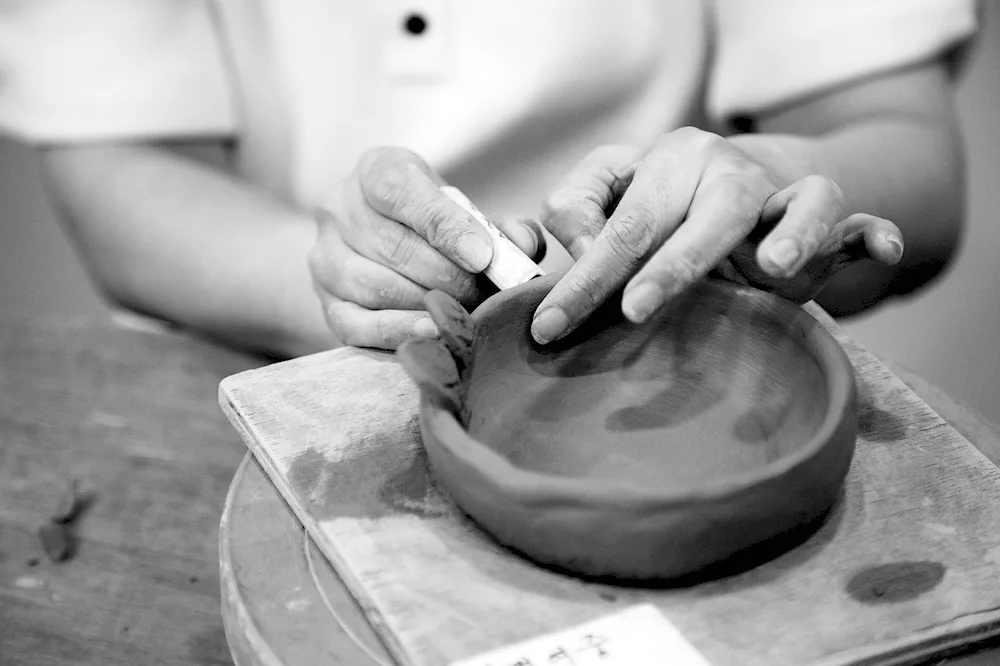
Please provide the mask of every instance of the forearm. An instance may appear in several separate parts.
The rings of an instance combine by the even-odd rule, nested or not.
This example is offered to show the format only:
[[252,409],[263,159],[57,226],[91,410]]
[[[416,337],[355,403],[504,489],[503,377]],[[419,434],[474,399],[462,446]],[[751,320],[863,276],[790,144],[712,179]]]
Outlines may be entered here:
[[[871,264],[849,269],[829,283],[817,300],[837,315],[860,311],[891,295],[912,292],[940,273],[958,247],[964,211],[964,168],[960,137],[949,105],[945,103],[914,113],[904,107],[862,114],[843,123],[818,124],[814,135],[766,133],[734,136],[735,143],[789,182],[813,173],[828,176],[840,186],[845,196],[844,216],[861,211],[891,220],[902,230],[906,249],[900,263],[892,269]],[[920,76],[924,85],[940,88],[947,85],[940,72],[905,73],[901,78]],[[778,118],[760,124],[765,133],[771,128],[796,129],[794,118]]]
[[61,209],[67,229],[91,275],[109,298],[122,306],[191,328],[231,345],[278,356],[291,356],[318,351],[336,345],[326,326],[312,287],[305,257],[316,235],[311,217],[254,190],[229,175],[158,148],[130,145],[49,148],[43,152],[43,164],[53,198]]

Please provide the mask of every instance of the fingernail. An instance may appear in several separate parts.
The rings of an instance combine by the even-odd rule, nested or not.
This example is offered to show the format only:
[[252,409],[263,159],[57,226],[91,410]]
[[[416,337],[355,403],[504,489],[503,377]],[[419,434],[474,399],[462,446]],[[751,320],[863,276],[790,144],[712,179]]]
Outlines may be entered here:
[[489,266],[493,256],[493,247],[490,240],[479,234],[469,233],[462,240],[460,244],[460,249],[461,253],[468,263],[471,270],[475,272],[481,272]]
[[801,250],[798,242],[790,238],[786,238],[778,241],[772,246],[769,253],[769,257],[774,264],[779,268],[789,273],[794,270],[801,256]]
[[622,308],[624,314],[631,322],[639,324],[647,320],[663,303],[665,299],[665,294],[658,284],[651,282],[643,282],[631,289],[627,290],[623,297]]
[[531,328],[532,335],[539,344],[546,344],[551,341],[560,337],[569,325],[569,320],[565,313],[561,308],[555,307],[548,307],[534,317]]
[[532,240],[532,254],[536,254],[540,246],[540,240],[538,234],[534,228],[529,224],[523,224],[522,227],[530,236]]
[[885,242],[892,246],[894,259],[898,262],[902,257],[904,249],[900,238],[894,235],[886,235],[884,238]]
[[419,337],[428,338],[434,338],[439,336],[439,330],[431,318],[421,318],[416,321],[414,325],[414,334]]

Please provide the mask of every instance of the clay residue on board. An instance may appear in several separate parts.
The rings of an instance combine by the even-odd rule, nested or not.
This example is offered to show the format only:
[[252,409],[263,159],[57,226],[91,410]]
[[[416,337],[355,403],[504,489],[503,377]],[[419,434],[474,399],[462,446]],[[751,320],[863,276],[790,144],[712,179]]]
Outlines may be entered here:
[[945,565],[935,561],[903,561],[869,567],[858,571],[847,581],[846,590],[851,597],[857,601],[867,604],[894,603],[914,599],[934,589],[942,580],[946,572]]
[[348,517],[376,519],[404,513],[428,517],[442,515],[448,511],[448,504],[433,480],[422,448],[404,449],[386,443],[359,450],[340,460],[331,461],[314,448],[303,451],[292,462],[287,473],[289,484],[308,502],[311,513],[319,520]]
[[873,385],[871,380],[857,381],[858,397],[858,435],[869,442],[886,443],[900,441],[908,437],[908,423],[894,413],[879,408],[879,388]]
[[859,406],[858,423],[859,435],[870,442],[886,443],[900,441],[908,436],[907,423],[893,413],[880,409],[870,402]]
[[390,477],[380,489],[379,496],[385,504],[392,507],[399,513],[409,513],[426,517],[443,516],[450,512],[451,505],[436,483],[430,470],[425,452],[421,448],[413,458],[409,467]]

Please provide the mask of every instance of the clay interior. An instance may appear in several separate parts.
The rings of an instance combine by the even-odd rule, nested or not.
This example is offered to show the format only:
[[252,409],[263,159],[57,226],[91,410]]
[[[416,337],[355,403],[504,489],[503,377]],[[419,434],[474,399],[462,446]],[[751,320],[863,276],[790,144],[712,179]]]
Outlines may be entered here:
[[529,334],[530,317],[541,297],[509,300],[480,318],[466,403],[469,434],[522,468],[549,474],[594,479],[618,479],[660,490],[692,488],[754,471],[808,443],[820,426],[828,399],[827,384],[817,361],[804,345],[802,333],[767,300],[706,281],[650,321],[638,327],[621,318],[618,300],[601,309],[584,327],[562,342],[544,348],[534,343]]

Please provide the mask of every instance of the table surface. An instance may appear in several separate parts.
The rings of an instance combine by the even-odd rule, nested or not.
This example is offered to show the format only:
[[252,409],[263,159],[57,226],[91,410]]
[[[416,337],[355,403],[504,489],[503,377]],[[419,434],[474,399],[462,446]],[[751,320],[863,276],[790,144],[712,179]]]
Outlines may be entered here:
[[[0,663],[9,666],[24,664],[179,665],[232,664],[219,609],[218,525],[227,490],[246,449],[217,406],[217,386],[223,377],[261,364],[254,359],[181,335],[148,334],[117,329],[110,322],[40,318],[29,320],[0,320]],[[55,564],[47,559],[36,531],[55,513],[58,498],[73,477],[95,492],[93,502],[76,521],[77,551],[73,559]]]
[[[0,319],[0,664],[15,666],[22,664],[232,664],[221,618],[218,527],[228,488],[247,450],[216,404],[217,383],[225,376],[260,365],[261,361],[189,337],[126,331],[100,320],[36,319]],[[65,563],[49,562],[36,532],[54,514],[60,496],[73,478],[94,491],[94,500],[73,527],[78,541],[75,555]],[[902,377],[963,434],[974,440],[994,462],[1000,461],[1000,441],[996,433],[941,392],[911,375]],[[996,652],[960,663],[994,664]]]

